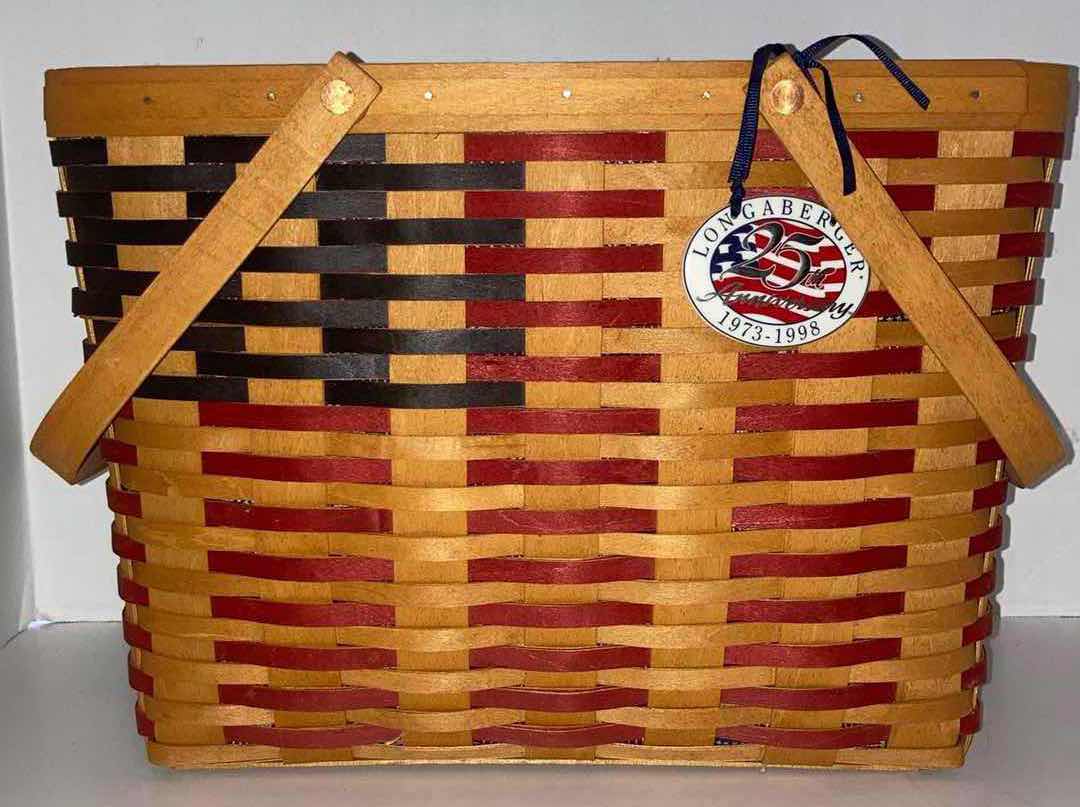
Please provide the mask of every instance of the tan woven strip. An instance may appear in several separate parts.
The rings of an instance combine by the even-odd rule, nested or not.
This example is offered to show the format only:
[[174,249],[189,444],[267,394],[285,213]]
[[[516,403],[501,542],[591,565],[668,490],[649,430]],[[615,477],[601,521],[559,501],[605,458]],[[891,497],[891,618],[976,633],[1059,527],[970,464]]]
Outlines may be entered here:
[[[1043,180],[1042,159],[1029,157],[1004,158],[962,159],[950,158],[889,159],[888,185],[931,184],[935,185],[1033,182]],[[663,188],[673,190],[707,188],[726,189],[731,163],[726,161],[700,162],[673,160],[665,163],[611,164],[605,166],[606,187],[613,189]],[[746,187],[809,187],[809,180],[794,161],[757,161],[752,164]],[[717,150],[716,156],[728,158],[734,149],[734,142],[726,151]],[[731,133],[722,133],[729,140]],[[689,156],[676,153],[675,157]]]
[[[373,458],[410,458],[431,461],[454,461],[463,456],[467,459],[510,458],[524,456],[524,435],[412,437],[408,439],[386,435],[357,435],[326,432],[293,432],[232,428],[192,428],[166,423],[118,420],[116,424],[116,439],[139,446],[189,452],[206,450],[252,452],[252,441],[262,432],[273,436],[273,454],[280,456],[316,456],[304,438],[308,434],[324,435],[329,456],[357,456]],[[789,450],[792,432],[784,431],[761,433],[720,434],[703,431],[693,436],[669,435],[600,435],[601,449],[608,457],[675,459],[735,457],[784,453]],[[975,419],[962,418],[916,425],[870,428],[868,449],[938,447],[975,443],[988,438],[990,434]],[[589,435],[560,435],[559,440],[571,448],[574,443],[596,439]],[[144,402],[137,399],[136,408]]]
[[[781,530],[699,533],[604,533],[599,535],[598,554],[625,554],[649,557],[711,557],[762,551],[820,552],[816,542],[833,534],[834,529],[805,530],[805,545],[800,545],[799,534]],[[437,535],[398,537],[393,535],[338,533],[330,537],[332,553],[336,554],[433,561],[447,561],[521,554],[523,535],[497,534],[479,536],[443,536]],[[967,539],[984,531],[988,523],[988,510],[873,525],[863,528],[859,546],[918,545]],[[189,547],[253,551],[261,531],[185,524],[148,524],[145,520],[128,517],[130,535],[137,540],[165,547]],[[290,535],[294,546],[316,545],[325,540],[322,533],[297,532]]]

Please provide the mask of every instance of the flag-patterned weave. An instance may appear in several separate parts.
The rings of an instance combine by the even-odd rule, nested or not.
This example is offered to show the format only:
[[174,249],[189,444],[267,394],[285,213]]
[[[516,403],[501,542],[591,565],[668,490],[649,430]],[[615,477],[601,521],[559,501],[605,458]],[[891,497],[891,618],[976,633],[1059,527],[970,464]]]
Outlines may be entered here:
[[[979,702],[1005,490],[999,449],[885,290],[873,286],[854,319],[833,336],[794,352],[754,351],[707,328],[686,300],[679,275],[686,238],[728,199],[724,181],[734,131],[350,134],[122,412],[102,446],[111,468],[108,490],[138,724],[155,761],[175,766],[399,760],[556,760],[917,767],[957,766],[979,721]],[[1030,268],[1045,247],[1036,212],[1053,201],[1049,163],[1062,149],[1061,135],[1005,131],[853,132],[853,139],[1012,360],[1026,357],[1021,314],[1037,293]],[[90,353],[214,204],[262,141],[245,135],[54,139],[51,154],[61,169],[60,213],[70,220],[69,262],[79,273],[73,311],[86,320]],[[815,196],[777,141],[762,134],[751,192]],[[814,252],[815,267],[835,273],[801,292],[816,299],[835,294],[843,267],[829,248]],[[763,245],[740,231],[727,247],[733,257]]]

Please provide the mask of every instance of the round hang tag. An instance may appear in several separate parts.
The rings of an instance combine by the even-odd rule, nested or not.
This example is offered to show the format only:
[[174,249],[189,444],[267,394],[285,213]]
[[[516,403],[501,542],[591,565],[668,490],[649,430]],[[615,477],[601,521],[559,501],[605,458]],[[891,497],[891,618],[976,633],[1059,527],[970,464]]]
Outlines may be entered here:
[[711,327],[740,342],[761,347],[792,348],[812,342],[836,331],[854,315],[868,290],[870,272],[866,260],[828,209],[813,201],[791,196],[766,196],[746,200],[737,216],[725,208],[707,219],[690,239],[683,261],[683,282],[692,305]]

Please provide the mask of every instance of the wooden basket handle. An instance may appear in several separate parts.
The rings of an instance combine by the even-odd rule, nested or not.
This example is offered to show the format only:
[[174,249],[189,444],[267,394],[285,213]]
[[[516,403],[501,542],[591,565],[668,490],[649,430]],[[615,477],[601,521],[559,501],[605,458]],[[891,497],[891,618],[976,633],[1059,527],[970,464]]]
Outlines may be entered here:
[[160,267],[159,274],[64,389],[41,422],[31,442],[30,451],[69,483],[76,483],[96,474],[103,467],[96,445],[121,408],[186,329],[263,238],[357,120],[363,116],[381,89],[353,57],[338,52],[319,70],[285,118],[183,246]]
[[[380,91],[378,84],[350,57],[338,53],[318,73],[288,115],[192,236],[161,268],[158,276],[67,386],[45,416],[31,443],[31,452],[72,484],[98,472],[102,462],[93,449],[120,409],[194,319],[263,237]],[[858,189],[848,197],[841,194],[840,170],[824,103],[790,56],[780,56],[764,76],[762,114],[858,246],[902,309],[958,384],[1008,458],[1018,482],[1031,486],[1064,460],[1066,449],[1051,419],[997,347],[972,310],[915,233],[858,151],[852,147]]]
[[1067,450],[1050,416],[999,349],[978,318],[887,193],[875,173],[852,145],[857,187],[851,195],[842,195],[841,169],[824,102],[792,58],[785,53],[766,70],[762,86],[762,114],[822,198],[869,261],[870,266],[950,374],[1004,452],[1020,485],[1034,485],[1064,460]]

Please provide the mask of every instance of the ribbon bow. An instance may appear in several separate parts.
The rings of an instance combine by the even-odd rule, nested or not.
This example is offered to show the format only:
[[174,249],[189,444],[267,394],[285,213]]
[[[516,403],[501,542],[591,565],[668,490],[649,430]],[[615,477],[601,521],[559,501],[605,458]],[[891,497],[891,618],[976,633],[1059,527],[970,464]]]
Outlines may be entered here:
[[854,192],[856,185],[853,160],[847,133],[840,115],[829,70],[820,60],[820,56],[841,42],[851,39],[863,44],[878,58],[889,72],[923,110],[928,108],[930,99],[895,62],[881,43],[866,35],[849,34],[824,37],[801,51],[779,43],[766,44],[757,49],[753,57],[737,143],[729,177],[731,189],[731,214],[736,215],[740,209],[745,196],[744,182],[749,174],[757,135],[761,88],[764,71],[772,60],[783,53],[788,52],[813,85],[810,69],[821,70],[824,86],[824,100],[842,167],[844,196]]

